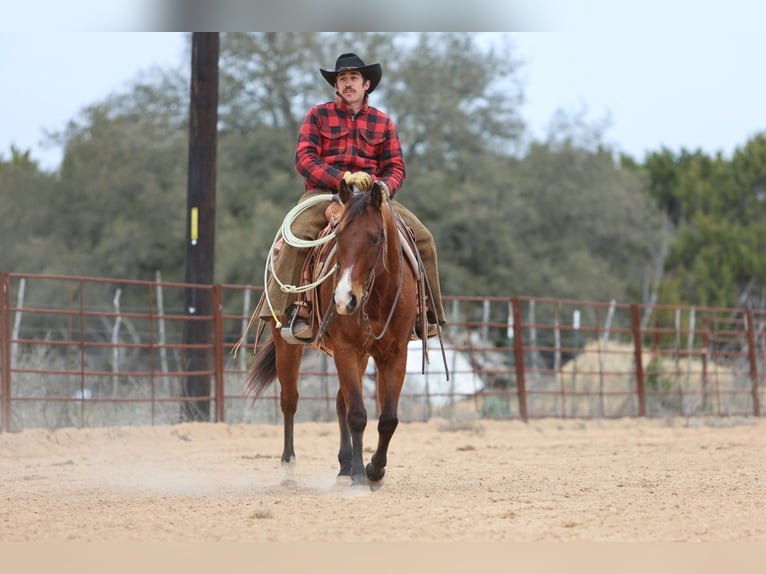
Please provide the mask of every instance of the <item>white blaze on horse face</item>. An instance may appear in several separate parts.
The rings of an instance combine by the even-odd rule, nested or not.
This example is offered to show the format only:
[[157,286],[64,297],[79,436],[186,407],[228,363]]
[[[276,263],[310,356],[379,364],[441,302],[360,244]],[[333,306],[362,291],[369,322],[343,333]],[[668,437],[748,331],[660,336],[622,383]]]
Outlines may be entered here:
[[336,310],[339,314],[350,314],[354,309],[354,303],[355,299],[353,296],[351,276],[352,276],[353,265],[344,270],[336,286],[334,294]]

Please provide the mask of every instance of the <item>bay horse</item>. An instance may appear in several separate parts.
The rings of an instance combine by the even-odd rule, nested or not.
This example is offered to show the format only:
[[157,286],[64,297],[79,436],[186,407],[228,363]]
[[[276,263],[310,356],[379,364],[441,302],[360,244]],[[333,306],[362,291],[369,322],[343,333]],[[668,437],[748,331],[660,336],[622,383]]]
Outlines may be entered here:
[[[406,371],[408,346],[418,312],[418,275],[405,256],[392,205],[385,189],[375,182],[369,192],[356,192],[342,182],[338,195],[342,209],[335,232],[335,273],[318,287],[314,307],[325,312],[313,345],[334,359],[339,383],[336,401],[336,411],[340,430],[339,477],[349,477],[354,485],[378,486],[385,473],[389,445],[398,423],[398,405]],[[290,344],[282,338],[277,323],[271,319],[269,339],[258,348],[247,381],[247,390],[257,396],[278,377],[281,387],[280,402],[284,423],[282,465],[291,465],[295,460],[294,425],[299,395],[298,383],[303,345]],[[376,382],[379,413],[377,448],[365,468],[363,459],[363,436],[368,420],[363,393],[363,377],[370,356],[375,361],[377,376]]]

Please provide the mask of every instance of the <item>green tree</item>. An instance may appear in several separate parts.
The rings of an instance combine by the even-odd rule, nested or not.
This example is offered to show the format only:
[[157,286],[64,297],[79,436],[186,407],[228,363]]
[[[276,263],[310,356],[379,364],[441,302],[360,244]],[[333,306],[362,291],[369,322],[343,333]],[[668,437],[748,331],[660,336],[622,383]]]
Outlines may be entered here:
[[10,160],[5,161],[0,157],[0,242],[0,269],[7,271],[26,272],[39,272],[45,269],[47,263],[59,252],[58,239],[52,231],[61,223],[51,204],[51,199],[55,194],[57,183],[56,177],[41,170],[37,163],[30,158],[30,152],[12,148]]
[[528,155],[518,165],[513,187],[513,204],[524,207],[511,216],[519,239],[518,246],[525,259],[523,264],[527,277],[523,292],[546,296],[598,300],[646,300],[657,265],[661,265],[661,254],[671,238],[664,214],[657,209],[642,190],[643,180],[636,174],[621,168],[608,148],[589,149],[566,140],[563,144],[540,144],[532,147]]
[[766,243],[766,230],[764,226],[766,177],[766,135],[760,134],[752,138],[728,160],[720,155],[710,157],[700,151],[692,153],[682,150],[678,155],[665,150],[647,157],[645,168],[649,176],[649,192],[659,206],[666,210],[677,229],[678,239],[671,248],[666,262],[667,274],[662,286],[662,302],[713,306],[763,306],[763,294],[766,287],[766,270],[762,256]]

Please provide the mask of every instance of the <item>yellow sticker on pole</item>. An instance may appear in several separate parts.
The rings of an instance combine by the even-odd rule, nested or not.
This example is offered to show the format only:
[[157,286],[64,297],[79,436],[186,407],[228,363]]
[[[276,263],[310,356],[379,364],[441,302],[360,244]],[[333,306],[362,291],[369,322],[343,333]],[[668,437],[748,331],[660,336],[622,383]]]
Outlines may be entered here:
[[196,245],[198,238],[198,230],[199,208],[197,207],[191,207],[191,214],[190,237],[192,245]]

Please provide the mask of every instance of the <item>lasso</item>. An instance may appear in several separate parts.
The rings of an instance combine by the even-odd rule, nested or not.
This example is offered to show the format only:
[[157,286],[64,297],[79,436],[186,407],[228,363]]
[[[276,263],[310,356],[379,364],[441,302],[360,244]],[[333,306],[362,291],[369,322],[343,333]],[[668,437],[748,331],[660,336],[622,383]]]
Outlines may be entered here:
[[335,237],[335,232],[333,231],[318,239],[312,240],[304,240],[294,235],[291,229],[294,220],[302,213],[317,203],[332,201],[332,194],[322,194],[312,196],[299,203],[286,214],[281,226],[277,232],[268,252],[266,265],[264,271],[265,298],[270,312],[276,323],[277,328],[281,328],[282,325],[275,313],[268,294],[268,281],[269,272],[284,293],[299,293],[308,291],[318,286],[334,273],[334,268],[329,269],[327,273],[312,283],[300,286],[283,283],[276,274],[273,264],[273,254],[280,235],[285,242],[294,247],[306,249],[326,243]]

